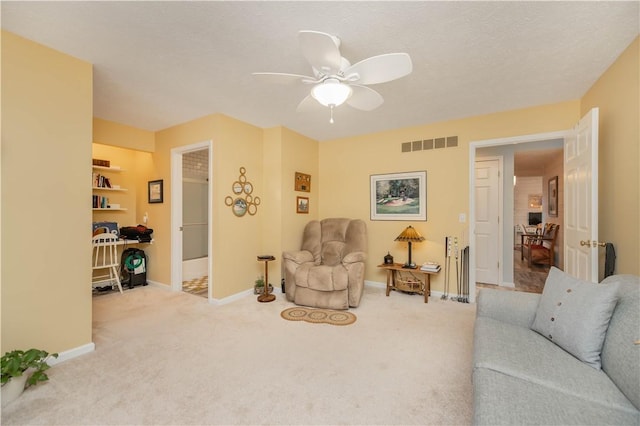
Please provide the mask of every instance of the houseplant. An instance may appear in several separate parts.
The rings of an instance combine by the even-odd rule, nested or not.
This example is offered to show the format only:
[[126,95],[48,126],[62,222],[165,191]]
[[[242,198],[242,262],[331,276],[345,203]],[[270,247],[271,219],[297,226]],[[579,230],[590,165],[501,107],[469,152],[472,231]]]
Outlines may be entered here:
[[58,358],[58,353],[50,354],[46,351],[33,348],[25,351],[21,350],[15,350],[4,354],[1,359],[1,370],[2,404],[3,406],[17,398],[22,393],[25,388],[43,381],[49,380],[45,371],[50,368],[47,360],[51,357]]
[[[263,294],[264,290],[264,277],[262,276],[255,280],[254,289],[254,294],[258,295],[259,294]],[[269,292],[273,292],[273,287],[270,283],[269,286]]]

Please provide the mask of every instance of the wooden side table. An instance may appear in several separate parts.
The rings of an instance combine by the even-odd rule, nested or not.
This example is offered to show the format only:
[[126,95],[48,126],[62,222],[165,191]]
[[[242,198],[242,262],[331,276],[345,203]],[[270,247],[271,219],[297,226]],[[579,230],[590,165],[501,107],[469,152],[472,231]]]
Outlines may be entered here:
[[257,256],[257,261],[265,261],[265,283],[263,289],[263,293],[256,298],[260,302],[270,302],[276,299],[275,295],[269,293],[268,269],[268,262],[275,260],[275,257],[270,255],[264,255],[260,256]]
[[[389,296],[391,289],[396,290],[424,295],[424,303],[428,303],[428,298],[430,294],[430,276],[439,272],[424,271],[419,268],[415,269],[404,268],[402,264],[396,263],[392,264],[380,264],[378,267],[386,270],[387,274],[386,291],[386,296]],[[424,277],[424,281],[417,278],[421,273]]]

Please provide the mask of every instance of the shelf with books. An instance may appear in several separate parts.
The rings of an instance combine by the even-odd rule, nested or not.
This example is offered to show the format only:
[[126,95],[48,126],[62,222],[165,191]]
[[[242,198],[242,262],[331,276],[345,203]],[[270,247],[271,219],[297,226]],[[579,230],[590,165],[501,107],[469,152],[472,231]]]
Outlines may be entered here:
[[129,190],[111,182],[112,172],[123,172],[124,170],[117,166],[103,166],[94,164],[92,167],[93,171],[92,176],[92,210],[95,212],[118,211],[127,211],[127,208],[120,207],[119,203],[123,200],[121,196],[115,196],[115,200],[110,200],[106,193],[108,192],[115,193],[124,193]]

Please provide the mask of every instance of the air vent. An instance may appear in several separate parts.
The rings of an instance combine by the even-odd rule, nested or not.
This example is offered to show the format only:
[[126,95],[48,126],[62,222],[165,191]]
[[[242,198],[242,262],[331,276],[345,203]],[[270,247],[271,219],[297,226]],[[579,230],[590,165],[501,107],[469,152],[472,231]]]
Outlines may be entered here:
[[458,136],[450,136],[448,137],[443,137],[431,139],[427,139],[408,142],[403,142],[401,145],[401,152],[413,152],[417,151],[439,149],[443,148],[458,147]]

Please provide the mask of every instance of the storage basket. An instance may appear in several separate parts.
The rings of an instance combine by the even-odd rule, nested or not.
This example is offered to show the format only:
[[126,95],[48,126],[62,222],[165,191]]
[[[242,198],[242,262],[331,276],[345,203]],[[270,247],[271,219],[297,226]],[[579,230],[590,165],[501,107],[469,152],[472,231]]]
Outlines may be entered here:
[[422,291],[422,286],[423,286],[422,282],[418,279],[411,277],[396,277],[395,281],[395,285],[396,289],[403,291],[412,292],[418,292]]

